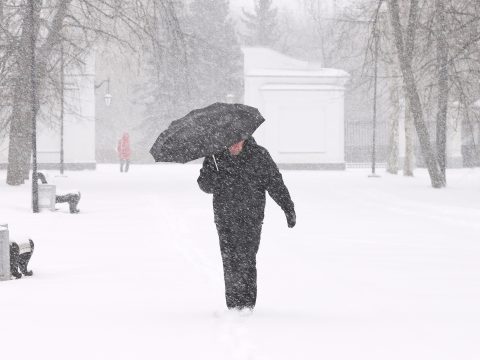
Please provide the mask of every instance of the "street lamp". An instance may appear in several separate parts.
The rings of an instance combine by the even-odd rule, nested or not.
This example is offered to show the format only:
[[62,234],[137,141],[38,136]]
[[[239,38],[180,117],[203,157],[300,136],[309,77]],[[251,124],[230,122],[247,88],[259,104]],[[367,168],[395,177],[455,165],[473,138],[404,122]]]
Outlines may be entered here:
[[97,89],[101,87],[104,83],[107,83],[107,88],[106,92],[104,96],[105,105],[108,107],[110,106],[112,100],[112,96],[110,92],[110,78],[106,78],[108,79],[104,80],[97,85],[96,83],[95,88],[96,89]]
[[112,95],[111,94],[107,92],[104,97],[105,103],[107,107],[110,106],[112,98]]

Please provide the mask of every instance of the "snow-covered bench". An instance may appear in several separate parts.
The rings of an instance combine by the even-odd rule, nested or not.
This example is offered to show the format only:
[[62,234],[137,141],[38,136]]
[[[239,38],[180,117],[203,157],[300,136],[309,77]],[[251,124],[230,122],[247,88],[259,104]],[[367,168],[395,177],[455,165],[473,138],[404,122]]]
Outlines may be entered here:
[[0,223],[0,281],[7,280],[14,278],[18,279],[24,276],[29,276],[33,275],[33,272],[28,270],[28,264],[33,253],[35,245],[31,239],[28,239],[28,242],[19,243],[15,242],[10,242],[9,235],[8,224]]
[[81,195],[79,191],[74,191],[59,193],[57,193],[56,185],[48,184],[45,175],[39,172],[38,177],[42,184],[38,184],[39,204],[39,209],[46,208],[52,211],[56,211],[55,204],[58,203],[68,203],[69,207],[70,213],[78,213],[79,211],[77,208],[78,202],[80,201]]

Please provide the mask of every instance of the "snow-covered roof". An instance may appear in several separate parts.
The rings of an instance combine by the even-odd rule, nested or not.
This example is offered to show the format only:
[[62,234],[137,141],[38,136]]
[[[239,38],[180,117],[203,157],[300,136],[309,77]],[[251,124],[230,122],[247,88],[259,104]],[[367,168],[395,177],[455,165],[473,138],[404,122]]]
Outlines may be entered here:
[[320,63],[298,60],[268,48],[258,47],[244,47],[242,50],[244,54],[244,70],[246,76],[273,77],[297,77],[338,78],[349,78],[349,73],[339,69],[323,68]]
[[322,69],[321,63],[314,63],[296,59],[265,47],[245,47],[241,49],[247,57],[247,63],[245,65],[248,67],[252,67],[269,68],[291,70],[295,69],[298,70],[318,70]]

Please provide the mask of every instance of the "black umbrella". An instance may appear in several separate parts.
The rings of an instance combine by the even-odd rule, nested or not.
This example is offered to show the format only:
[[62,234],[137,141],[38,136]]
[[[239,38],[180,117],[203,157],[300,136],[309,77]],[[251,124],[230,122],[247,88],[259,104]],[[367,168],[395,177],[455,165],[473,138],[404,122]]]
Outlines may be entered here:
[[168,128],[160,134],[150,150],[151,154],[157,162],[172,162],[185,163],[203,157],[215,154],[243,139],[247,139],[265,120],[258,109],[242,104],[215,103],[204,108],[193,110],[182,118],[172,122]]

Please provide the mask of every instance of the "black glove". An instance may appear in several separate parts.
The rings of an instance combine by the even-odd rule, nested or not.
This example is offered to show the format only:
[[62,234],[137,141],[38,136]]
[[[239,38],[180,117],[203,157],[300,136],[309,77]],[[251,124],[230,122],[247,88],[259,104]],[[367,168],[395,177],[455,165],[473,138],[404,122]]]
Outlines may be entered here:
[[293,210],[285,213],[287,219],[287,223],[289,228],[293,228],[296,224],[296,214],[294,210]]

